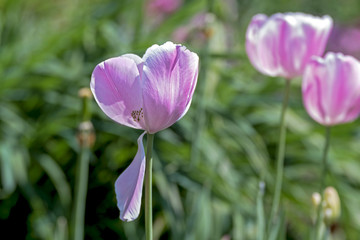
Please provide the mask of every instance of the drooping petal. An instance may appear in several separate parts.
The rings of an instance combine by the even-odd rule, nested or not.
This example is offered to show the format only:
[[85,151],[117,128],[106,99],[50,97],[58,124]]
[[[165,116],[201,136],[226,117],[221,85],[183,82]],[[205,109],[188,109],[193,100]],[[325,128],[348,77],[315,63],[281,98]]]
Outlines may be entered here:
[[360,63],[354,58],[350,56],[345,56],[341,54],[328,53],[325,58],[315,57],[309,62],[304,74],[302,88],[304,105],[309,115],[316,121],[323,125],[329,126],[353,121],[360,114]]
[[266,15],[261,14],[255,15],[249,25],[246,35],[246,50],[251,62],[256,69],[264,74],[271,76],[281,76],[290,79],[302,75],[306,64],[310,60],[311,56],[315,55],[319,56],[323,54],[332,26],[332,20],[328,15],[321,18],[301,13],[277,13],[268,18]]
[[115,183],[115,189],[117,201],[117,205],[120,211],[120,219],[127,222],[135,220],[138,216],[140,211],[143,183],[145,171],[145,166],[146,162],[145,157],[145,153],[142,141],[144,136],[146,132],[142,133],[137,141],[138,145],[138,150],[136,155],[134,159],[127,169],[119,176]]
[[143,110],[141,71],[142,67],[142,60],[135,55],[131,54],[109,59],[97,65],[92,74],[90,87],[97,102],[100,107],[106,115],[118,123],[131,127],[139,129],[144,129]]
[[198,71],[198,64],[199,60],[197,54],[188,50],[183,46],[168,42],[160,46],[154,45],[147,50],[143,58],[144,62],[143,75],[143,94],[145,122],[147,127],[146,130],[150,133],[154,133],[170,126],[178,120],[185,114],[189,107],[197,81]]

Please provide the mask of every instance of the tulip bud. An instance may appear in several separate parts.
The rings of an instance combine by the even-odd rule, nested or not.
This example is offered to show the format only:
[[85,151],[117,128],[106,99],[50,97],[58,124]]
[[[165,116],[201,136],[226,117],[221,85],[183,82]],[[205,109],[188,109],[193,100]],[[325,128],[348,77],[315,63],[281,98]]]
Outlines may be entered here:
[[324,192],[324,221],[326,225],[330,225],[336,221],[339,217],[341,213],[340,203],[340,199],[338,193],[335,188],[331,187],[327,187]]
[[81,88],[78,92],[78,96],[81,98],[92,98],[92,93],[90,89],[91,88]]
[[81,119],[83,122],[88,121],[90,120],[91,116],[90,106],[89,101],[93,96],[91,91],[90,88],[82,88],[78,91],[78,95],[82,100],[81,115]]
[[318,192],[314,192],[312,195],[312,203],[315,208],[317,208],[321,202],[321,196]]

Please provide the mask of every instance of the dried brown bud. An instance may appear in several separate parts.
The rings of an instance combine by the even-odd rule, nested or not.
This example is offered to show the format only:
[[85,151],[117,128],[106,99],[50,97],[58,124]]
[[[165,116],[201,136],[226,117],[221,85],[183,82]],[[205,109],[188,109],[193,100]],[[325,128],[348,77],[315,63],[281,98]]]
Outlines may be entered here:
[[92,123],[90,121],[86,121],[80,123],[78,128],[77,139],[80,146],[83,147],[91,148],[94,145],[96,137]]

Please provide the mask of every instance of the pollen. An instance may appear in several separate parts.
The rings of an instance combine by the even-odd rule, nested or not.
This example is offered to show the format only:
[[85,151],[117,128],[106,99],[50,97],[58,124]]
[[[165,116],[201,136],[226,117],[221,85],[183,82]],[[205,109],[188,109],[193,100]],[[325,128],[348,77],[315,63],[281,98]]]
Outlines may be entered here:
[[131,115],[134,121],[139,122],[141,118],[144,118],[143,109],[144,108],[140,108],[140,110],[136,111],[135,110],[131,112]]

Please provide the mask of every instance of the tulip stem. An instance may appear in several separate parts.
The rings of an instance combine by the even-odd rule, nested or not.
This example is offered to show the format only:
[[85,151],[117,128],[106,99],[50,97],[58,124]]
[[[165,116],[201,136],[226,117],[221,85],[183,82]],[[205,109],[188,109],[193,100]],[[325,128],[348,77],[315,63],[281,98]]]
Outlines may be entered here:
[[82,99],[81,116],[82,121],[79,126],[79,130],[78,135],[80,140],[79,142],[80,146],[77,163],[76,170],[75,182],[73,210],[71,217],[70,239],[76,240],[80,240],[84,239],[85,213],[86,199],[88,186],[89,164],[91,153],[91,142],[89,134],[83,129],[80,126],[90,120],[91,116],[90,103],[89,101],[90,97],[86,95],[82,95],[81,92],[90,92],[90,89],[85,88],[79,91],[79,95]]
[[272,207],[268,225],[269,230],[270,229],[272,224],[274,223],[277,217],[280,201],[282,185],[284,165],[285,146],[286,136],[286,128],[285,119],[286,111],[288,104],[290,88],[290,80],[286,80],[286,85],[284,91],[284,97],[281,111],[280,126],[280,130],[278,150],[277,157],[277,164],[276,181],[275,190],[273,198]]
[[265,188],[265,183],[262,181],[259,182],[259,187],[257,199],[257,229],[258,227],[257,234],[257,240],[264,240],[265,238],[266,225],[265,224],[264,204],[263,199]]
[[80,240],[84,239],[84,225],[85,209],[87,190],[88,181],[89,163],[90,153],[90,149],[86,147],[81,147],[78,162],[78,166],[76,179],[75,190],[75,200],[73,222],[74,220],[73,231],[73,237],[72,239],[76,240]]
[[328,169],[327,156],[330,143],[330,127],[326,127],[325,139],[325,143],[323,152],[322,163],[322,172],[320,182],[321,180],[319,192],[321,195],[321,199],[320,203],[317,208],[317,215],[315,228],[314,239],[321,239],[321,228],[323,216],[322,208],[324,200],[324,192],[326,177]]
[[152,153],[154,137],[154,134],[149,134],[148,132],[147,137],[147,144],[146,159],[145,180],[145,230],[146,240],[151,240],[153,239],[152,228]]
[[329,240],[330,238],[330,233],[331,235],[330,228],[329,226],[328,226],[326,226],[323,240]]

